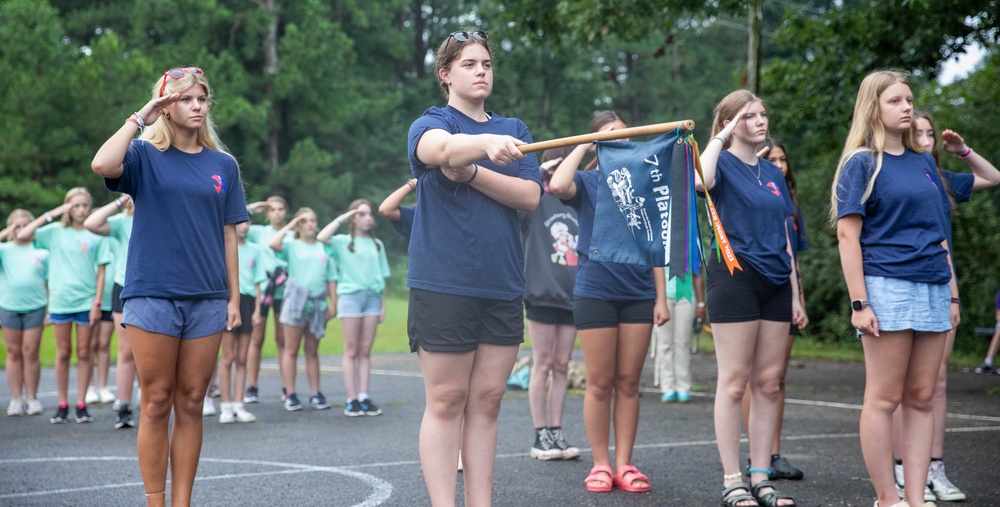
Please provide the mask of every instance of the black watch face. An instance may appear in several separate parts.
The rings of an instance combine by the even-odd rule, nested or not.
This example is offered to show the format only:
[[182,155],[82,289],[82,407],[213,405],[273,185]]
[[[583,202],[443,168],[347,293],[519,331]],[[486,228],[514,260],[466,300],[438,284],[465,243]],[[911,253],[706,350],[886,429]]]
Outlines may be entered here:
[[853,311],[859,311],[863,309],[864,307],[863,302],[860,300],[855,300],[851,302],[852,306]]

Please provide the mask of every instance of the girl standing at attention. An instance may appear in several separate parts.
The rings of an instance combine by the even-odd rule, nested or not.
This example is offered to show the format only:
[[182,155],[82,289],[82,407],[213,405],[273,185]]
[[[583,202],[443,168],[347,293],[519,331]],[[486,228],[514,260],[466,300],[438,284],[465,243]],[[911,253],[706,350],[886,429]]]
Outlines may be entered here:
[[[335,296],[336,271],[325,250],[324,245],[316,240],[317,230],[317,220],[315,212],[309,208],[300,208],[291,221],[280,229],[271,239],[269,245],[288,266],[288,279],[286,283],[281,313],[279,318],[284,327],[285,344],[281,371],[283,386],[287,392],[283,407],[288,411],[297,411],[303,408],[295,390],[298,350],[301,342],[305,356],[307,377],[311,393],[308,401],[311,407],[319,410],[328,409],[330,405],[320,390],[320,375],[318,353],[319,340],[324,336],[327,321],[336,315]],[[294,239],[284,239],[287,231],[294,230]],[[330,298],[334,298],[333,304],[329,303]]]
[[[18,240],[27,240],[34,234],[36,247],[48,250],[50,254],[49,277],[49,319],[54,327],[57,349],[55,370],[59,404],[55,414],[49,421],[53,423],[64,423],[68,421],[68,386],[70,361],[72,354],[72,331],[75,323],[77,339],[77,401],[75,415],[76,423],[86,423],[92,420],[86,406],[86,393],[92,372],[91,340],[93,331],[101,317],[101,309],[104,277],[99,280],[99,257],[102,238],[85,229],[84,222],[92,209],[92,198],[87,188],[77,187],[67,192],[63,205],[47,212],[24,226],[17,235]],[[51,223],[58,216],[62,217],[61,223]]]
[[[369,397],[371,363],[370,356],[377,325],[385,320],[385,280],[390,274],[387,257],[384,245],[374,234],[373,206],[368,200],[358,199],[351,203],[348,211],[334,220],[317,235],[318,241],[328,244],[328,251],[338,271],[336,286],[337,302],[337,314],[341,320],[344,343],[342,363],[344,382],[347,398],[344,413],[349,416],[377,416],[383,412]],[[348,221],[348,234],[332,236],[344,221]]]
[[[727,266],[716,252],[706,255],[708,313],[711,318],[718,372],[714,419],[718,450],[724,473],[722,504],[731,507],[761,505],[769,507],[795,506],[794,499],[774,489],[769,465],[778,416],[780,384],[786,366],[785,355],[790,324],[801,322],[802,313],[792,246],[788,233],[793,207],[783,175],[777,166],[757,156],[756,145],[766,139],[768,126],[767,112],[763,100],[747,90],[738,90],[726,96],[715,108],[711,138],[701,155],[703,179],[695,179],[695,188],[700,193],[707,192],[717,207],[719,220],[724,226],[738,266]],[[750,447],[750,485],[743,482],[739,464],[742,400],[748,385],[751,392],[748,432]],[[713,249],[722,248],[713,242]]]
[[32,237],[17,239],[18,232],[35,218],[31,213],[23,209],[14,209],[7,219],[7,226],[0,233],[0,265],[0,321],[7,353],[7,358],[5,367],[8,384],[12,398],[7,409],[7,416],[38,415],[44,409],[36,397],[40,376],[39,348],[46,311],[47,297],[46,288],[48,251],[34,248]]
[[866,76],[859,87],[851,126],[835,176],[831,195],[831,220],[836,228],[842,267],[851,302],[851,323],[860,335],[865,354],[866,386],[860,421],[860,437],[863,456],[877,495],[876,506],[906,506],[893,485],[892,450],[892,412],[901,404],[905,497],[917,501],[923,498],[931,452],[933,425],[931,401],[945,346],[947,332],[959,322],[958,292],[949,258],[946,225],[951,206],[933,158],[916,142],[912,93],[906,75],[891,71],[877,71]]
[[202,443],[202,401],[215,367],[223,331],[240,327],[236,224],[249,220],[238,165],[218,138],[210,113],[212,94],[204,72],[198,67],[168,69],[152,86],[152,99],[123,123],[98,151],[91,165],[110,190],[129,194],[134,200],[135,212],[127,259],[128,267],[122,292],[123,318],[136,363],[142,392],[137,450],[148,506],[167,506],[166,484],[168,464],[171,478],[170,506],[189,506]]
[[417,204],[410,245],[408,329],[411,351],[417,352],[425,384],[426,406],[420,430],[419,444],[422,470],[432,506],[454,506],[459,448],[464,466],[465,506],[490,506],[497,437],[497,418],[506,383],[524,335],[522,298],[525,288],[524,259],[520,241],[517,210],[533,210],[542,192],[536,160],[521,153],[517,146],[532,141],[529,131],[521,120],[501,117],[484,109],[493,87],[494,69],[485,31],[457,31],[444,38],[435,55],[435,74],[448,103],[445,108],[430,107],[409,129],[408,155],[417,186]]

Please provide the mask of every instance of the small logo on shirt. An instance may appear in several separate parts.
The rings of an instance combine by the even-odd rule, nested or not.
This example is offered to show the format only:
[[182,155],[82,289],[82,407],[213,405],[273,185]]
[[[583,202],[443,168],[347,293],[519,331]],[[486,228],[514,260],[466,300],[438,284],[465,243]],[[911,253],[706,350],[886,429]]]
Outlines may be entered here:
[[86,254],[88,251],[90,246],[89,244],[84,242],[85,243],[81,243],[81,253]]
[[770,189],[772,193],[776,196],[781,196],[781,192],[780,191],[777,187],[774,182],[770,182],[765,186]]
[[939,188],[936,182],[934,177],[929,173],[925,173],[926,176],[930,182],[931,182],[935,189]]
[[226,189],[226,183],[222,176],[218,175],[212,175],[211,177],[215,182],[214,188],[217,193],[223,193]]

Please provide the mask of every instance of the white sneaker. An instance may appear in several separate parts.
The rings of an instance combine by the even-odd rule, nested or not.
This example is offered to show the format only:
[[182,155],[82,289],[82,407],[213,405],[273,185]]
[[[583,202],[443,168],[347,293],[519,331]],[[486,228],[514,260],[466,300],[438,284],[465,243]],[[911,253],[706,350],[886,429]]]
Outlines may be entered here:
[[96,388],[94,386],[90,386],[87,390],[85,397],[85,403],[89,405],[98,403],[100,399],[99,395]]
[[[904,493],[904,470],[902,464],[894,464],[894,476],[897,493],[901,498],[905,498]],[[924,492],[924,501],[932,501],[936,499],[935,493],[931,490],[930,484],[926,484]]]
[[114,412],[118,412],[121,408],[121,404],[120,400],[116,398],[113,403],[112,405],[112,409]]
[[216,415],[216,409],[214,403],[210,397],[206,397],[204,400],[203,411],[203,416],[207,417]]
[[103,387],[98,389],[98,395],[100,404],[107,404],[116,401],[116,396],[112,393],[108,387]]
[[929,482],[931,483],[931,488],[937,500],[944,501],[966,501],[966,494],[963,492],[947,478],[943,461],[937,460],[931,462],[928,473]]
[[43,407],[41,403],[36,399],[27,399],[27,406],[26,415],[40,415],[43,411]]
[[24,403],[21,397],[17,397],[12,399],[9,403],[7,410],[7,416],[19,416],[24,415]]
[[243,403],[236,402],[238,403],[233,403],[233,407],[235,414],[236,420],[241,423],[251,423],[256,421],[257,419],[254,414],[247,411],[244,407]]
[[219,423],[225,424],[234,423],[236,420],[235,415],[233,409],[232,403],[228,402],[221,402],[220,405],[221,413],[219,417]]

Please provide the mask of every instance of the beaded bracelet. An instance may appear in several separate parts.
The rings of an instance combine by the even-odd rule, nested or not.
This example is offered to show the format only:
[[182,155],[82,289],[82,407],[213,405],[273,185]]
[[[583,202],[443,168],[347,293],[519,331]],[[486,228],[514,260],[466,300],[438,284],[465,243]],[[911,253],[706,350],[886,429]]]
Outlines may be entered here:
[[970,147],[966,146],[966,150],[963,154],[959,155],[960,158],[965,159],[969,157],[972,153],[973,151]]

